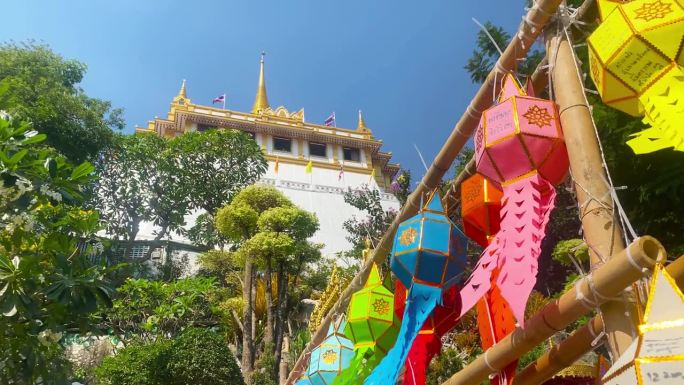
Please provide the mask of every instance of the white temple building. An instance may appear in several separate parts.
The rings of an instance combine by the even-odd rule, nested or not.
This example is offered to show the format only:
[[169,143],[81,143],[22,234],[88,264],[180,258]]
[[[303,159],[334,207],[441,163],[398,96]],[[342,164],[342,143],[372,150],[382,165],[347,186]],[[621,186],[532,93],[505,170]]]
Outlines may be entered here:
[[[316,214],[320,222],[320,228],[311,241],[324,244],[323,254],[328,257],[350,249],[342,223],[354,215],[364,215],[344,201],[343,194],[348,188],[357,189],[367,185],[380,190],[383,208],[400,209],[399,201],[388,190],[392,179],[399,169],[399,165],[390,163],[391,153],[379,151],[383,142],[375,138],[359,112],[357,128],[352,129],[329,126],[305,122],[303,109],[292,113],[282,106],[272,109],[269,104],[266,91],[263,54],[262,54],[257,92],[251,112],[241,112],[192,103],[187,94],[185,80],[178,94],[173,99],[166,118],[155,118],[144,128],[136,127],[136,133],[154,133],[167,137],[174,137],[189,131],[201,131],[211,128],[228,128],[241,130],[250,134],[261,147],[268,162],[268,170],[259,182],[274,186],[300,207]],[[141,224],[139,240],[154,239],[152,223]],[[187,239],[174,235],[170,240],[184,244],[189,243]],[[194,223],[194,215],[187,219],[189,229]],[[307,172],[307,164],[312,172]]]

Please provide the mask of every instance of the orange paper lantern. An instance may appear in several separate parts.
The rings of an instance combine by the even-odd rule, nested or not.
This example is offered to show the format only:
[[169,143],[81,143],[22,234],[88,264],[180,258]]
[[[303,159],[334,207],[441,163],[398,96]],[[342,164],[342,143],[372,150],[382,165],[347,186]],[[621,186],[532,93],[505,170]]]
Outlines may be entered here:
[[490,240],[499,230],[502,192],[496,185],[480,174],[475,174],[463,182],[461,186],[461,207],[464,233],[470,238],[485,248],[488,245]]

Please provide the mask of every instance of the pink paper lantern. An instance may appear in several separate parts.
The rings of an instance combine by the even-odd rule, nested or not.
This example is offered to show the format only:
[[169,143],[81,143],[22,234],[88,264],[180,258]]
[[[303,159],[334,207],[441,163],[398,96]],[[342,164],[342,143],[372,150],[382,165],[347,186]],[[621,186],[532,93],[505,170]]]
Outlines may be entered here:
[[562,181],[568,170],[568,159],[555,103],[525,93],[511,74],[505,77],[503,88],[497,104],[483,112],[475,137],[475,144],[477,171],[492,181],[501,185],[503,193],[500,230],[484,251],[476,267],[460,293],[462,304],[461,315],[468,311],[491,287],[490,279],[494,270],[499,269],[496,283],[520,325],[524,324],[524,312],[527,300],[536,281],[538,257],[555,196],[554,185]]

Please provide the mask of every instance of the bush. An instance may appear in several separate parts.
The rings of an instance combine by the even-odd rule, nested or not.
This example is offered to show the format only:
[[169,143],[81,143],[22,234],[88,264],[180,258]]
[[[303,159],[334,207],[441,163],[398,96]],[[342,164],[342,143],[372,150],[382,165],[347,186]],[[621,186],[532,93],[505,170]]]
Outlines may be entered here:
[[119,351],[115,356],[111,357],[105,358],[101,366],[95,370],[95,375],[101,385],[167,385],[168,377],[166,366],[171,345],[171,342],[162,340],[153,343],[142,345],[131,345]]
[[119,351],[117,355],[105,359],[100,367],[95,370],[96,377],[101,385],[240,385],[244,384],[240,370],[234,357],[221,334],[205,328],[188,328],[180,336],[170,340],[160,340],[146,344],[134,344]]
[[170,378],[168,384],[175,385],[220,385],[224,384],[237,385],[244,384],[240,370],[234,357],[220,333],[214,332],[208,329],[198,328],[189,328],[179,337],[173,341],[171,352],[167,367]]

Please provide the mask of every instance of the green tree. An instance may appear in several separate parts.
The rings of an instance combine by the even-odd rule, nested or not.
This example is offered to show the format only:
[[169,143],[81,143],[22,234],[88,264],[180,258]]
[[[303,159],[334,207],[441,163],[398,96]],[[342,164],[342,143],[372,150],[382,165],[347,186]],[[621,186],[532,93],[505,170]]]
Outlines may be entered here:
[[100,152],[111,144],[113,136],[113,129],[123,129],[122,109],[112,109],[110,102],[90,97],[78,86],[86,72],[86,65],[75,60],[68,60],[55,53],[47,45],[40,45],[30,42],[18,45],[12,43],[0,45],[0,82],[9,85],[9,92],[4,96],[10,100],[7,110],[15,118],[32,122],[34,129],[41,133],[48,134],[46,144],[56,149],[74,162],[95,159]]
[[[251,334],[255,299],[253,295],[256,271],[260,269],[263,273],[265,286],[266,322],[264,333],[264,343],[266,352],[273,355],[275,362],[279,362],[284,334],[284,323],[288,308],[289,276],[298,276],[304,265],[320,258],[320,246],[309,244],[306,240],[318,230],[318,221],[314,215],[296,207],[280,192],[274,188],[263,186],[249,186],[236,195],[232,202],[218,211],[216,217],[216,228],[233,242],[236,248],[235,254],[244,268],[242,293],[244,307],[242,312],[243,348],[242,367],[248,382],[252,381],[250,374],[254,367],[254,338]],[[275,380],[278,373],[277,365],[266,369],[268,376]],[[274,291],[278,297],[275,302],[273,298]],[[277,286],[275,291],[273,287],[274,280]]]
[[192,207],[196,209],[202,209],[208,213],[213,214],[229,202],[237,192],[257,181],[266,170],[268,164],[262,154],[261,149],[251,137],[245,133],[237,130],[223,129],[213,129],[208,131],[198,132],[190,132],[173,139],[170,144],[170,149],[176,158],[176,165],[179,171],[182,182],[187,188]]
[[185,224],[184,217],[190,211],[190,201],[186,187],[179,176],[173,155],[168,149],[167,140],[154,134],[139,134],[127,136],[118,136],[114,144],[105,151],[97,163],[99,179],[95,188],[94,205],[99,209],[106,224],[107,232],[124,242],[125,248],[124,256],[127,258],[139,232],[141,221],[152,222],[158,227],[155,236],[156,242],[171,233],[181,233]]
[[[10,383],[21,384],[35,383],[40,377],[45,385],[65,383],[69,367],[63,356],[63,348],[59,343],[62,336],[69,329],[89,330],[89,317],[99,304],[109,305],[112,290],[107,277],[111,269],[97,262],[103,246],[95,234],[99,229],[98,213],[82,209],[83,192],[92,179],[93,166],[87,163],[74,167],[61,155],[52,149],[38,145],[47,137],[30,129],[29,124],[15,119],[0,119],[0,274],[0,378]],[[0,100],[4,94],[0,88]]]
[[[473,83],[482,83],[493,68],[500,55],[498,48],[504,51],[511,37],[504,29],[489,22],[485,22],[484,26],[489,35],[483,30],[478,31],[476,39],[476,48],[467,62],[464,68],[470,75]],[[516,73],[525,77],[531,75],[539,62],[544,57],[544,53],[538,49],[533,49],[526,59],[518,63],[518,67]]]
[[[265,170],[265,162],[260,149],[253,140],[243,133],[231,130],[210,130],[203,132],[192,132],[171,140],[152,134],[141,134],[117,137],[116,143],[104,153],[98,162],[99,182],[96,187],[95,206],[100,209],[107,224],[108,232],[124,242],[127,257],[136,239],[142,222],[152,222],[157,228],[153,241],[159,241],[172,233],[185,234],[185,217],[193,210],[206,210],[190,232],[192,239],[209,248],[226,241],[213,230],[211,217],[220,206],[230,201],[234,193],[247,185],[254,183]],[[143,261],[150,257],[153,247],[150,248]]]

